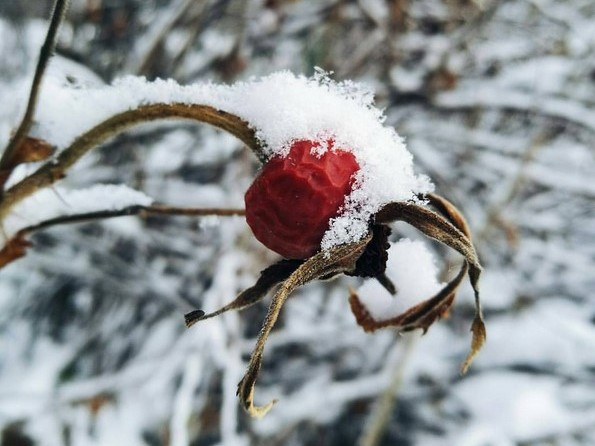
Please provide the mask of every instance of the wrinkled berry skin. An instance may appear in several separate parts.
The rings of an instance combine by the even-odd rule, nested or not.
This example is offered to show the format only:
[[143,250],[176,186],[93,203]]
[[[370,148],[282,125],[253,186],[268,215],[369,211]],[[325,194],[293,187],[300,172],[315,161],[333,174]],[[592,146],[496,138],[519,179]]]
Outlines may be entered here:
[[274,157],[264,165],[245,195],[246,219],[256,238],[270,249],[289,259],[303,259],[311,256],[320,250],[320,243],[329,226],[329,220],[337,216],[346,196],[351,192],[355,174],[360,167],[352,153],[332,147],[333,142],[329,140],[329,149],[321,156],[311,153],[312,147],[317,147],[319,143],[309,140],[300,140],[293,143],[287,157]]

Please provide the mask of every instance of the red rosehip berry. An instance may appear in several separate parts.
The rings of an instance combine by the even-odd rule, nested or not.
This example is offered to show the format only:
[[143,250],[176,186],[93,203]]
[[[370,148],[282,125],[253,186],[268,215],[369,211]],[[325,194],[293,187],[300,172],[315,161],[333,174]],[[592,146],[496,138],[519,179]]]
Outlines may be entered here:
[[256,238],[270,249],[289,259],[301,259],[309,257],[318,251],[324,234],[329,227],[329,220],[337,216],[346,196],[351,192],[355,174],[358,170],[359,166],[353,154],[347,151],[333,148],[333,140],[328,141],[329,148],[321,156],[311,151],[321,143],[309,140],[299,140],[292,144],[286,157],[275,156],[265,164],[245,195],[246,219]]

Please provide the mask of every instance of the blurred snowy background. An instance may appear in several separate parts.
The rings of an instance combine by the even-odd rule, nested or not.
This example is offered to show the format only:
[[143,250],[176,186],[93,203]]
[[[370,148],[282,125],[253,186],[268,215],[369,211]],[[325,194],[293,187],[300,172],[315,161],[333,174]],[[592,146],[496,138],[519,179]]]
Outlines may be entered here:
[[[53,229],[35,234],[29,255],[0,271],[0,439],[2,445],[337,445],[364,444],[365,429],[374,424],[375,403],[392,381],[402,379],[388,425],[376,445],[594,445],[595,433],[595,3],[591,0],[324,0],[73,0],[54,60],[75,84],[109,82],[125,73],[177,79],[181,84],[206,81],[231,82],[284,69],[312,75],[315,65],[334,72],[334,78],[359,80],[372,86],[389,121],[406,140],[419,172],[429,174],[440,193],[452,200],[469,219],[486,272],[481,282],[489,340],[466,377],[457,372],[469,346],[473,304],[470,289],[465,285],[449,318],[434,325],[424,337],[409,341],[389,329],[366,335],[356,324],[347,304],[348,286],[359,286],[353,278],[305,286],[289,301],[269,341],[256,395],[257,403],[279,396],[280,403],[262,420],[247,419],[234,395],[266,310],[266,303],[185,329],[182,315],[192,308],[214,309],[254,282],[259,271],[277,258],[255,241],[243,219],[201,219],[182,217],[125,218]],[[120,136],[83,159],[62,184],[76,188],[101,183],[127,184],[160,201],[175,205],[238,207],[258,165],[254,156],[229,135],[190,123],[145,126]],[[23,94],[45,33],[50,6],[46,0],[0,1],[0,143],[3,147],[26,99]],[[396,225],[394,238],[418,235],[407,227]],[[434,245],[440,258],[451,254]]]

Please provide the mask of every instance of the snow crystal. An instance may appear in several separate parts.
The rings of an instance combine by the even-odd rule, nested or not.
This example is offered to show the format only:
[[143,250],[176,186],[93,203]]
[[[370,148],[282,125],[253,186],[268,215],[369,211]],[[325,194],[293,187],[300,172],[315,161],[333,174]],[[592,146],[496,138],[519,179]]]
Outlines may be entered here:
[[265,77],[228,85],[205,83],[183,86],[172,80],[157,80],[151,83],[140,77],[125,77],[115,81],[111,86],[71,87],[58,75],[47,75],[43,85],[37,117],[37,134],[60,147],[65,147],[81,134],[113,115],[145,104],[164,103],[205,104],[234,114],[245,120],[254,130],[268,157],[286,155],[292,142],[301,139],[335,139],[335,147],[352,152],[360,165],[355,181],[355,190],[346,199],[340,217],[330,222],[330,227],[321,243],[324,251],[339,244],[357,241],[364,235],[370,216],[388,202],[413,200],[417,194],[430,191],[432,186],[428,178],[414,174],[411,154],[407,150],[402,139],[392,128],[384,126],[385,114],[373,105],[373,93],[363,85],[349,81],[335,82],[320,70],[312,77],[295,75],[287,71],[278,72]]
[[92,212],[117,210],[134,205],[149,205],[154,201],[143,193],[132,189],[124,185],[108,185],[100,184],[85,189],[77,190],[71,190],[59,187],[42,189],[18,204],[7,218],[3,221],[3,236],[8,238],[23,228],[57,217]]
[[360,300],[375,320],[385,320],[398,316],[413,306],[435,295],[443,286],[437,280],[438,270],[431,253],[423,242],[406,239],[402,239],[396,243],[391,243],[386,271],[387,276],[392,280],[398,291],[394,297],[384,287],[374,280],[367,280],[357,291]]

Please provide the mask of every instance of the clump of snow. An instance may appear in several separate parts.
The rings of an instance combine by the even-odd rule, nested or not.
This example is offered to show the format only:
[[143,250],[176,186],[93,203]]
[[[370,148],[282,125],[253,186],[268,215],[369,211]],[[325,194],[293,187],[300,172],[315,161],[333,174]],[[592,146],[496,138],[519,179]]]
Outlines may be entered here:
[[374,280],[366,280],[357,291],[360,300],[374,319],[380,321],[393,318],[401,314],[413,306],[436,295],[444,285],[437,281],[438,270],[432,254],[423,242],[406,239],[402,239],[395,243],[391,243],[386,271],[387,276],[392,280],[398,291],[396,295],[391,295],[384,287]]
[[58,217],[93,212],[118,210],[135,205],[148,206],[154,200],[141,192],[132,189],[124,185],[108,185],[100,184],[84,189],[74,190],[58,187],[42,189],[16,205],[11,213],[3,222],[3,237],[9,238],[21,229],[30,226]]
[[340,216],[330,222],[330,227],[321,243],[324,251],[339,244],[357,241],[366,234],[370,216],[388,202],[414,200],[416,194],[431,191],[432,185],[427,177],[415,175],[411,156],[401,138],[392,128],[384,126],[385,114],[373,105],[373,93],[363,85],[350,81],[336,82],[330,79],[326,73],[319,71],[311,78],[282,71],[260,78],[228,85],[206,83],[182,86],[172,80],[157,80],[151,83],[140,77],[127,77],[117,80],[110,86],[71,86],[58,74],[48,75],[44,83],[36,118],[38,135],[61,147],[66,146],[82,133],[115,114],[146,104],[167,103],[204,104],[239,116],[253,128],[267,157],[286,155],[293,141],[301,139],[320,140],[334,139],[335,147],[352,152],[360,165],[353,192],[346,199]]

